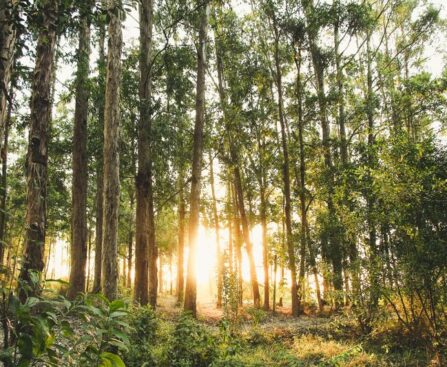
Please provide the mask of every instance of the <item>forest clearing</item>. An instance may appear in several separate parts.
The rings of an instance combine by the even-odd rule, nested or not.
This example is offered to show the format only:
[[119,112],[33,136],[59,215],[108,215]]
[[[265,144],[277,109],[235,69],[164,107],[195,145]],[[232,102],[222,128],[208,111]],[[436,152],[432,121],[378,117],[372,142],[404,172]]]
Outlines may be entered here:
[[447,7],[442,0],[0,0],[0,365],[7,367],[49,366],[88,367],[422,366],[447,367]]

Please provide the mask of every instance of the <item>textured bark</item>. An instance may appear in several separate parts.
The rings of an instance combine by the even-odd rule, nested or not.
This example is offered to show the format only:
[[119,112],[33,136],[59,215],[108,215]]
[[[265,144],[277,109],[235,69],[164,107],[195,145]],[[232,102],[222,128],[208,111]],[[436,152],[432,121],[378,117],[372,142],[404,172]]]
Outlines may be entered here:
[[87,127],[89,92],[88,84],[89,68],[90,42],[90,6],[87,12],[83,12],[79,32],[79,41],[77,61],[76,93],[74,122],[72,167],[73,171],[72,192],[72,225],[71,229],[72,233],[70,278],[69,279],[70,286],[68,290],[67,297],[71,299],[75,298],[78,294],[85,292],[85,271],[87,256],[87,220],[86,216],[87,202],[88,168],[87,143]]
[[[133,247],[134,235],[133,220],[130,224],[130,227],[128,235],[128,239],[127,260],[127,271],[128,272],[123,275],[127,278],[126,281],[126,287],[132,288],[131,279],[131,275],[133,260]],[[131,193],[130,198],[130,205],[131,213],[133,213],[134,205],[134,193]]]
[[11,119],[12,105],[12,85],[11,81],[14,58],[14,49],[16,38],[16,32],[12,21],[17,9],[17,0],[0,0],[0,154],[2,162],[2,167],[0,189],[1,190],[0,197],[1,206],[0,219],[0,265],[2,265],[5,251],[5,236],[6,222],[7,218],[6,213],[7,183],[7,152],[9,123]]
[[12,110],[13,90],[13,86],[11,82],[11,85],[9,95],[10,99],[9,100],[8,109],[6,117],[5,124],[3,147],[2,168],[0,183],[0,249],[0,266],[3,265],[4,258],[5,252],[6,228],[7,218],[8,220],[7,211],[7,194],[8,190],[7,183],[8,185],[7,176],[7,167],[8,163],[7,158],[8,144],[9,134],[9,130],[11,122]]
[[[134,296],[136,301],[143,305],[149,303],[149,292],[150,272],[153,278],[154,264],[156,273],[156,265],[153,261],[155,243],[149,243],[150,239],[150,231],[153,231],[153,217],[152,192],[151,161],[151,88],[151,72],[150,68],[152,44],[153,4],[152,0],[145,0],[141,2],[139,9],[140,17],[140,84],[139,88],[140,106],[140,113],[138,129],[138,170],[136,180],[136,197],[137,201],[136,216],[136,251],[135,274],[135,291]],[[151,305],[155,307],[156,303],[156,290],[155,293],[155,300],[151,301]],[[152,289],[150,298],[154,297]]]
[[279,56],[279,32],[277,28],[275,16],[273,22],[275,37],[275,52],[274,56],[275,61],[276,73],[275,77],[278,96],[278,107],[281,136],[281,144],[283,156],[283,184],[285,205],[284,209],[285,213],[286,239],[289,265],[291,277],[291,290],[292,312],[292,316],[298,316],[300,311],[299,299],[297,292],[297,278],[295,254],[295,250],[293,242],[291,210],[292,212],[291,203],[290,174],[290,168],[288,142],[284,112],[282,78],[282,74]]
[[217,266],[217,298],[216,307],[221,309],[222,305],[223,279],[224,264],[224,260],[223,256],[220,242],[219,225],[219,215],[218,217],[216,198],[215,191],[214,176],[213,161],[211,151],[209,152],[210,172],[210,182],[212,198],[212,208],[216,239]]
[[87,253],[87,270],[86,283],[86,287],[85,292],[88,293],[90,288],[91,278],[91,260],[92,240],[92,231],[90,226],[89,225],[88,232],[88,238],[87,242],[88,246]]
[[104,177],[103,210],[103,228],[102,261],[101,288],[104,295],[110,299],[115,299],[117,295],[118,269],[117,262],[117,251],[118,217],[120,184],[119,179],[119,128],[120,110],[119,105],[121,70],[122,35],[121,24],[121,2],[117,0],[108,0],[109,17],[108,34],[108,47],[107,70],[105,100],[104,129]]
[[16,36],[16,30],[13,23],[13,20],[16,15],[17,10],[18,0],[0,0],[0,148],[2,159],[4,159],[4,137],[6,126],[8,99],[11,99],[8,95],[12,73]]
[[184,256],[185,234],[185,215],[186,211],[185,207],[184,188],[183,172],[180,170],[178,181],[179,188],[178,209],[178,244],[177,267],[177,301],[179,304],[183,302],[185,281],[184,276]]
[[196,272],[196,249],[199,225],[200,197],[203,145],[203,139],[205,104],[205,84],[206,62],[206,44],[209,8],[207,4],[201,7],[199,35],[197,75],[196,110],[196,116],[195,120],[193,156],[192,165],[192,174],[190,204],[189,231],[189,254],[187,268],[187,276],[186,280],[184,308],[196,315],[196,301],[197,295]]
[[27,194],[26,205],[27,209],[26,218],[26,233],[24,247],[24,257],[19,278],[21,286],[28,286],[27,290],[21,287],[20,292],[20,297],[22,301],[28,296],[38,293],[40,287],[35,287],[31,280],[31,272],[41,273],[44,268],[44,257],[46,226],[47,190],[47,160],[48,128],[51,117],[52,100],[51,95],[52,79],[56,41],[56,29],[58,4],[57,0],[47,1],[41,10],[42,20],[36,52],[36,62],[32,82],[32,88],[30,122],[29,138],[27,158]]
[[[94,278],[92,292],[96,293],[100,292],[101,288],[102,249],[103,230],[102,228],[103,220],[103,185],[104,181],[103,174],[103,159],[102,155],[103,151],[103,139],[101,139],[101,143],[99,149],[99,153],[96,158],[97,162],[96,175],[96,208],[95,239],[95,255]],[[105,93],[105,68],[106,64],[105,55],[105,26],[101,24],[99,28],[99,54],[98,58],[99,80],[99,89]],[[99,114],[98,119],[99,131],[103,131],[104,125],[104,98],[100,97],[98,101],[99,107],[98,105]]]

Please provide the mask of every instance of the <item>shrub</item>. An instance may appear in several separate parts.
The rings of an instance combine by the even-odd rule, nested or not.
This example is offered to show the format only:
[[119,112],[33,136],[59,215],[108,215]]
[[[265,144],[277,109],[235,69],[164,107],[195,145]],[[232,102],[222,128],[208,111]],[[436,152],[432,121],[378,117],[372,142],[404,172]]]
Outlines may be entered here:
[[206,367],[210,365],[217,356],[217,349],[216,340],[208,330],[194,319],[190,313],[183,313],[180,317],[178,322],[175,327],[172,343],[168,352],[169,365],[173,367]]

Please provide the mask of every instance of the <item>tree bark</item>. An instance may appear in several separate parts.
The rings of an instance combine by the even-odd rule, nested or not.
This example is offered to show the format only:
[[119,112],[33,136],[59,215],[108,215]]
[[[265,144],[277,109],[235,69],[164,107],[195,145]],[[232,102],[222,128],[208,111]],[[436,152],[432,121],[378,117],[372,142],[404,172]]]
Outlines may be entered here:
[[9,131],[11,123],[12,111],[13,103],[12,105],[13,97],[13,84],[12,82],[9,91],[9,101],[7,114],[5,124],[3,147],[2,168],[0,188],[1,192],[0,193],[0,267],[3,265],[5,252],[6,242],[6,232],[8,216],[7,215],[7,198],[8,190],[7,169],[8,165],[7,156],[8,147]]
[[[96,207],[95,240],[95,254],[94,277],[92,292],[96,293],[100,292],[101,288],[102,250],[103,230],[102,226],[103,222],[103,186],[104,182],[103,171],[103,138],[100,138],[100,144],[96,160]],[[104,107],[105,81],[106,58],[105,55],[105,38],[106,32],[104,24],[100,24],[99,29],[99,54],[98,59],[99,79],[98,86],[101,92],[101,97],[98,98],[98,130],[103,132],[104,126]]]
[[90,34],[90,18],[91,4],[88,4],[88,9],[81,9],[81,22],[79,32],[79,42],[77,58],[76,93],[74,124],[72,168],[73,170],[72,193],[72,225],[71,229],[72,233],[71,254],[71,262],[69,282],[70,284],[67,295],[68,299],[73,299],[80,293],[85,292],[85,271],[87,256],[87,220],[86,216],[87,202],[88,168],[87,145],[87,127],[89,92],[88,82],[89,76]]
[[196,114],[194,134],[194,142],[192,168],[192,174],[190,204],[189,233],[189,252],[186,283],[184,308],[196,315],[196,301],[197,295],[196,272],[196,249],[199,226],[200,196],[201,177],[203,148],[203,139],[205,104],[205,83],[206,61],[206,42],[209,10],[208,3],[201,7],[199,35],[197,76],[196,109]]
[[217,209],[215,190],[214,177],[213,160],[212,155],[210,150],[209,154],[210,170],[210,182],[212,198],[212,208],[216,239],[217,266],[217,298],[216,307],[221,309],[222,305],[223,279],[224,264],[224,260],[223,256],[220,242],[219,225],[219,219]]
[[152,86],[151,68],[152,46],[153,6],[153,0],[143,0],[139,6],[140,18],[140,84],[139,88],[140,102],[140,113],[138,131],[138,171],[136,179],[137,198],[136,231],[136,253],[135,276],[135,300],[144,305],[149,303],[155,308],[157,296],[157,267],[156,263],[157,255],[155,243],[152,183],[151,132],[152,125],[151,108]]
[[263,258],[264,280],[264,298],[263,309],[267,311],[270,309],[270,290],[269,267],[268,247],[267,234],[267,201],[265,189],[264,185],[261,186],[260,195],[261,206],[260,211],[261,216],[262,238]]
[[36,52],[36,62],[33,75],[32,86],[29,140],[27,158],[27,195],[26,232],[24,248],[24,257],[19,278],[21,300],[23,301],[29,296],[39,293],[40,286],[31,280],[35,277],[31,273],[41,273],[44,268],[44,249],[45,249],[47,194],[48,129],[51,117],[52,100],[51,95],[52,79],[56,42],[57,16],[59,0],[45,2],[45,6],[41,9],[42,21]]
[[292,312],[292,316],[298,316],[300,311],[299,299],[297,292],[297,278],[295,252],[293,241],[292,224],[291,214],[292,210],[291,205],[290,174],[290,168],[288,142],[284,112],[282,82],[282,74],[279,56],[279,32],[277,28],[275,16],[273,22],[275,37],[275,53],[274,55],[276,71],[276,84],[278,95],[278,108],[281,131],[281,142],[283,157],[283,181],[285,204],[285,213],[286,239],[290,273],[291,273],[291,290]]
[[101,288],[104,295],[111,300],[117,298],[118,269],[117,262],[117,250],[118,216],[120,187],[119,176],[119,128],[120,110],[119,106],[120,92],[121,66],[122,37],[121,22],[121,0],[108,0],[109,19],[108,32],[108,50],[104,122],[104,172],[103,217],[102,267],[101,282]]
[[1,0],[0,3],[0,144],[1,158],[4,159],[5,151],[4,140],[4,136],[6,128],[6,123],[8,107],[8,99],[11,100],[10,96],[8,96],[14,60],[14,55],[17,32],[14,25],[14,19],[16,16],[18,0]]
[[241,222],[239,213],[238,202],[236,192],[235,185],[233,185],[232,195],[233,201],[233,208],[234,212],[233,215],[234,223],[233,227],[234,229],[235,247],[235,251],[237,266],[236,270],[238,283],[237,289],[238,295],[238,303],[241,307],[243,304],[243,285],[242,262],[242,245]]
[[183,172],[181,168],[180,171],[178,181],[179,188],[178,209],[178,243],[177,266],[177,301],[180,305],[183,302],[184,294],[185,281],[184,276],[184,256],[185,234],[185,216],[186,210],[185,206],[184,189],[184,185]]

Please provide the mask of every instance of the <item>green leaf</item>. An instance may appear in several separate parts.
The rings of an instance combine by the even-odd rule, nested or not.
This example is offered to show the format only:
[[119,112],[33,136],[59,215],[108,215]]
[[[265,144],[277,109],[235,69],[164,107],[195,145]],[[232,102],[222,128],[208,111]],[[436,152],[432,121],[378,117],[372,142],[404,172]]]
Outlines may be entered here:
[[101,366],[108,367],[108,366],[113,367],[126,367],[124,363],[121,358],[117,355],[109,352],[103,352],[100,357],[102,362],[107,364],[101,364]]
[[119,299],[110,303],[110,304],[109,308],[111,313],[112,313],[118,310],[125,309],[126,307],[126,305],[124,301]]

